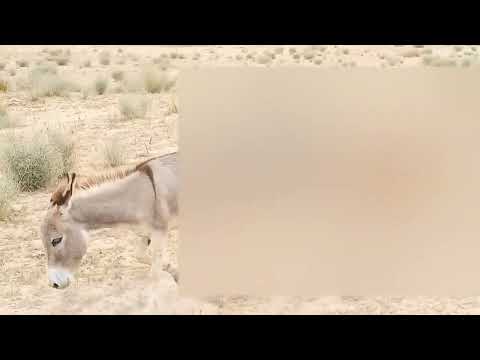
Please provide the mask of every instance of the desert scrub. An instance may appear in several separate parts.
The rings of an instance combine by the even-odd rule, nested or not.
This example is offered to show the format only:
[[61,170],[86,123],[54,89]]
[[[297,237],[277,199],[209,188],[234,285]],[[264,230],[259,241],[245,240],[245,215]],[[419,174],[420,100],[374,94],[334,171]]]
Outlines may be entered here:
[[58,157],[42,136],[33,136],[32,141],[23,141],[13,138],[8,140],[4,145],[0,154],[0,160],[7,175],[17,186],[20,191],[25,191],[29,192],[38,190],[48,185],[50,181],[54,178],[58,170]]
[[22,60],[17,60],[16,63],[19,67],[28,67],[29,65],[29,61],[24,59],[20,59]]
[[448,67],[455,66],[457,65],[455,60],[453,59],[446,58],[436,55],[426,55],[422,58],[422,62],[424,65],[438,67]]
[[112,73],[112,78],[116,81],[122,81],[124,77],[124,72],[121,70],[114,70]]
[[165,70],[169,68],[170,64],[170,60],[167,58],[163,56],[156,57],[158,58],[153,59],[153,63],[157,65],[159,65],[159,67],[161,70]]
[[173,95],[168,98],[168,100],[167,115],[176,114],[178,113],[178,100],[177,96]]
[[0,71],[4,70],[5,69],[6,65],[4,62],[0,62]]
[[73,90],[76,88],[73,83],[71,83],[62,78],[57,74],[55,74],[48,72],[43,73],[39,72],[37,73],[32,73],[30,77],[30,84],[31,88],[30,91],[31,99],[34,100],[43,97],[62,96],[66,96],[69,90]]
[[49,55],[53,57],[55,56],[59,56],[62,52],[62,50],[60,49],[52,49],[47,53],[51,54]]
[[105,50],[99,53],[99,63],[106,66],[110,64],[110,53],[107,51]]
[[305,49],[304,48],[303,55],[306,60],[312,60],[315,56],[316,55],[314,50],[310,47]]
[[6,106],[0,103],[0,129],[2,129],[9,128],[14,126],[14,122],[12,118],[8,112]]
[[0,221],[4,221],[7,217],[11,207],[11,203],[14,199],[17,194],[17,187],[15,183],[10,179],[6,177],[0,177]]
[[257,63],[262,64],[267,64],[271,62],[272,61],[272,57],[271,57],[270,53],[266,52],[261,53],[263,54],[258,55],[256,59]]
[[124,119],[144,118],[146,114],[148,107],[149,103],[148,99],[144,96],[138,95],[127,95],[119,98],[119,108],[120,112]]
[[70,57],[66,55],[61,55],[57,57],[55,57],[51,60],[54,61],[57,65],[61,66],[65,66],[69,63],[70,59]]
[[48,139],[49,144],[53,150],[57,153],[59,162],[57,170],[57,175],[62,176],[66,175],[73,167],[75,163],[75,144],[73,140],[72,134],[63,129],[58,126],[47,129],[47,133]]
[[163,91],[167,91],[171,89],[175,85],[176,81],[177,74],[172,70],[158,70],[153,67],[149,67],[143,70],[143,78],[144,82],[145,90],[150,93],[159,93]]
[[125,148],[120,142],[117,138],[113,138],[103,142],[101,149],[101,155],[105,166],[115,167],[120,166],[125,164],[126,160],[126,155]]
[[109,83],[109,82],[108,78],[101,76],[97,78],[96,78],[94,82],[93,89],[96,95],[102,95],[106,93]]
[[8,82],[6,80],[2,79],[0,79],[0,92],[7,92],[9,87]]
[[46,63],[41,63],[30,71],[30,78],[33,78],[39,76],[43,74],[57,74],[57,68],[55,64],[50,62],[44,62]]

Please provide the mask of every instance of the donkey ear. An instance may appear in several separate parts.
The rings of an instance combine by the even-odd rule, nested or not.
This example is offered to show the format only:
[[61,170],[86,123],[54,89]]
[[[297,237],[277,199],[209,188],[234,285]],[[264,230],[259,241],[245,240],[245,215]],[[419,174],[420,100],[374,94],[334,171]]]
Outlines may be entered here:
[[73,192],[75,188],[76,177],[76,173],[72,173],[71,178],[69,176],[69,187],[70,195],[73,195]]
[[61,205],[65,207],[67,207],[75,189],[76,175],[75,173],[70,174],[72,175],[67,174],[67,176],[68,182],[62,195],[62,200],[60,204]]

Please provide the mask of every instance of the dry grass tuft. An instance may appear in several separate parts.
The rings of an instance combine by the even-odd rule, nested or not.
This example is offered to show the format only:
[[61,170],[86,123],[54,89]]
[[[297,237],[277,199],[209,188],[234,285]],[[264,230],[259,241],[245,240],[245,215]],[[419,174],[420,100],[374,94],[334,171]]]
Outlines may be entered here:
[[101,95],[105,94],[108,88],[109,84],[109,80],[107,77],[99,76],[101,77],[96,78],[94,82],[93,91],[94,89],[95,94],[100,95]]
[[12,180],[17,186],[20,191],[32,192],[43,188],[49,184],[51,180],[55,177],[58,163],[58,157],[48,144],[44,137],[39,134],[35,134],[30,141],[24,141],[14,138],[10,138],[4,145],[1,152],[1,161],[8,178]]
[[0,129],[2,129],[14,127],[15,123],[14,121],[8,112],[6,106],[0,103]]
[[112,78],[116,81],[122,81],[124,78],[124,72],[121,70],[114,70],[112,73]]
[[20,59],[22,60],[17,60],[16,63],[19,67],[28,67],[29,65],[29,61],[24,59]]
[[6,220],[11,209],[11,203],[15,198],[18,192],[16,184],[10,179],[6,177],[0,177],[0,221]]
[[159,70],[153,67],[147,67],[143,72],[143,78],[144,82],[145,90],[150,93],[159,93],[163,91],[168,91],[173,88],[176,82],[177,78],[177,74],[174,70],[170,69],[166,70]]
[[65,175],[72,170],[76,160],[75,153],[75,143],[73,139],[73,133],[67,131],[63,128],[58,125],[53,127],[52,127],[47,130],[48,141],[53,150],[58,154],[59,158],[59,167],[57,171],[58,175],[62,176]]
[[0,92],[7,92],[9,88],[9,85],[7,81],[3,79],[0,79]]
[[110,54],[107,50],[103,50],[103,51],[99,53],[99,63],[106,66],[110,64]]
[[127,95],[119,98],[119,109],[121,114],[125,119],[144,118],[146,114],[149,105],[149,101],[145,96],[137,95]]
[[116,137],[113,138],[104,142],[103,143],[101,149],[101,154],[103,161],[105,165],[111,167],[115,167],[123,165],[126,163],[126,153],[125,148]]
[[78,86],[70,81],[65,80],[56,73],[56,68],[51,66],[46,65],[35,69],[30,73],[30,91],[31,99],[35,100],[42,97],[63,96],[67,96],[69,91],[78,91]]

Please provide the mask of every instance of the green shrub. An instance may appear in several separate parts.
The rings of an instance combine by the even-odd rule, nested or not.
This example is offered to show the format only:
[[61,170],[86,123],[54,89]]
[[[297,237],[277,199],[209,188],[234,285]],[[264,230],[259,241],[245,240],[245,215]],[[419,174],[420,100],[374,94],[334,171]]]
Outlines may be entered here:
[[148,106],[148,99],[143,96],[128,95],[120,98],[119,101],[119,108],[120,112],[124,118],[129,119],[140,118],[144,118],[146,114]]
[[95,92],[97,95],[101,95],[105,94],[109,84],[108,78],[100,76],[94,82],[94,86],[93,88]]
[[159,93],[163,91],[167,91],[171,89],[175,85],[176,81],[176,73],[172,70],[158,70],[153,67],[149,67],[144,70],[143,75],[145,90],[150,93]]
[[4,146],[1,153],[1,160],[8,177],[17,185],[19,190],[29,192],[38,190],[48,185],[57,172],[58,158],[57,154],[49,147],[47,142],[40,136],[34,136],[31,141],[20,141],[16,139],[10,139]]

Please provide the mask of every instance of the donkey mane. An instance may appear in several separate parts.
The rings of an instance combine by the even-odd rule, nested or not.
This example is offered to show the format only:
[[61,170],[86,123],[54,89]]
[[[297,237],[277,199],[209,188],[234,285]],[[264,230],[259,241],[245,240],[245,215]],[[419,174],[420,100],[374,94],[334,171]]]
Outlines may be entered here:
[[108,182],[111,182],[122,179],[130,175],[136,171],[136,167],[129,167],[127,168],[120,168],[95,174],[89,176],[77,178],[76,186],[75,186],[77,190],[87,190]]
[[[95,188],[105,183],[117,181],[137,172],[141,172],[148,176],[153,185],[153,175],[151,170],[147,165],[150,161],[172,154],[167,154],[158,156],[151,158],[136,165],[110,170],[86,176],[76,176],[75,189],[77,190],[84,191]],[[68,182],[67,178],[64,178],[52,194],[50,201],[52,205],[63,205],[68,197],[67,190]]]

